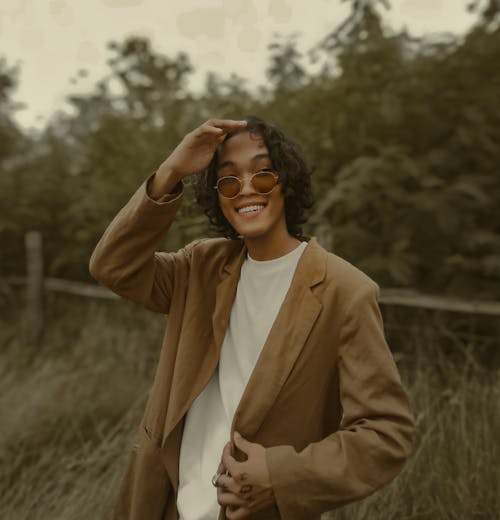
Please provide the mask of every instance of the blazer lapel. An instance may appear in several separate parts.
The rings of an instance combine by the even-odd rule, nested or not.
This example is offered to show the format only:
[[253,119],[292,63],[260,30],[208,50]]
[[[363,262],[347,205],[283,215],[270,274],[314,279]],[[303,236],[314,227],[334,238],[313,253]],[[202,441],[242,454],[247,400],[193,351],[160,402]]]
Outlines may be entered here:
[[215,308],[212,317],[212,325],[214,341],[218,360],[221,348],[228,325],[232,307],[235,298],[241,267],[244,257],[244,251],[236,261],[225,266],[226,276],[217,286],[216,291]]
[[175,491],[177,493],[178,483],[179,461],[183,427],[182,420],[192,403],[200,393],[214,373],[219,359],[222,344],[229,319],[233,301],[235,296],[241,268],[247,249],[243,247],[238,253],[233,256],[223,268],[222,278],[216,288],[216,296],[215,307],[212,315],[213,335],[213,341],[206,349],[200,365],[195,365],[191,362],[181,364],[175,368],[180,377],[176,379],[174,375],[164,429],[162,445],[163,461]]
[[311,239],[298,263],[292,283],[269,334],[237,409],[233,422],[233,427],[245,436],[251,437],[257,432],[293,367],[323,306],[310,289],[325,278],[326,262],[325,251],[318,245],[316,239]]
[[[221,348],[235,296],[241,268],[247,249],[243,247],[224,265],[222,279],[215,288],[216,294],[215,304],[212,316],[213,341],[206,345],[194,345],[179,352],[175,367],[163,433],[163,444],[164,446],[168,437],[213,375],[219,360]],[[193,352],[199,349],[198,356],[194,356]],[[203,288],[200,288],[200,297],[203,297]]]

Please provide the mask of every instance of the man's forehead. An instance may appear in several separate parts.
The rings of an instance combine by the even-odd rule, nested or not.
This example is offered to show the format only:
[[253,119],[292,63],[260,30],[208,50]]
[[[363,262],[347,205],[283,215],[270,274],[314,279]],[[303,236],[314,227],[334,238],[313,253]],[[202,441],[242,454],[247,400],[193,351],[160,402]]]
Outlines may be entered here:
[[218,146],[218,161],[219,163],[229,159],[234,159],[251,157],[258,154],[260,156],[268,154],[268,150],[266,145],[262,136],[256,133],[245,132],[243,131],[231,136]]
[[263,138],[261,134],[257,132],[253,132],[245,130],[241,130],[229,135],[221,145],[226,145],[231,144],[237,142],[250,142],[258,144],[264,144]]

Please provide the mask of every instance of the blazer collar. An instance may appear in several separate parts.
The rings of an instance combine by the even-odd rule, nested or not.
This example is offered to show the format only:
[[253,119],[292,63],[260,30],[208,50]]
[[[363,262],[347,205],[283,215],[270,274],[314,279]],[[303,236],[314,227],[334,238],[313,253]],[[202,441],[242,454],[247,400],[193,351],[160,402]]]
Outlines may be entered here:
[[326,275],[326,257],[327,253],[325,249],[320,246],[315,237],[306,240],[308,243],[299,261],[294,278],[292,283],[303,284],[312,287],[323,281]]
[[[216,306],[213,315],[213,327],[215,343],[218,357],[229,321],[232,306],[235,296],[242,265],[247,255],[247,248],[242,240],[241,245],[224,265],[223,270],[226,274],[216,288]],[[326,252],[318,243],[316,237],[307,239],[308,243],[298,263],[289,293],[295,287],[294,293],[302,287],[313,287],[324,279],[326,271]]]
[[[301,257],[297,268],[295,277],[300,276],[300,281],[307,284],[312,287],[323,280],[325,275],[326,250],[319,244],[316,237],[306,237],[307,245]],[[240,270],[248,252],[245,244],[242,240],[238,240],[230,257],[223,267],[223,271],[229,274],[237,274],[239,279]],[[303,266],[304,264],[308,264],[304,270]]]

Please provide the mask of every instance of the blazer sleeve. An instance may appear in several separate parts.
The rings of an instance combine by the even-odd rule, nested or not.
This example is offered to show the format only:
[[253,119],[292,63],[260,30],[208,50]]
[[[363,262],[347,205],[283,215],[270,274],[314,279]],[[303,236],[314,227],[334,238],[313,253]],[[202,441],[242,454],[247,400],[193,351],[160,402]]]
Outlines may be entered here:
[[320,441],[311,444],[298,453],[292,446],[278,446],[267,448],[266,455],[272,484],[280,514],[285,519],[307,519],[368,495],[391,480],[401,470],[405,460],[411,452],[414,426],[406,395],[402,387],[396,366],[385,340],[381,315],[378,304],[378,287],[371,281],[362,286],[356,293],[344,314],[338,360],[339,391],[343,414],[342,422],[339,430]]
[[89,269],[94,278],[117,294],[157,312],[168,314],[175,283],[188,275],[191,250],[193,243],[175,253],[156,252],[157,247],[168,230],[181,203],[182,192],[161,198],[162,202],[156,201],[149,197],[147,191],[148,179],[136,192],[129,201],[120,211],[107,228],[92,254]]

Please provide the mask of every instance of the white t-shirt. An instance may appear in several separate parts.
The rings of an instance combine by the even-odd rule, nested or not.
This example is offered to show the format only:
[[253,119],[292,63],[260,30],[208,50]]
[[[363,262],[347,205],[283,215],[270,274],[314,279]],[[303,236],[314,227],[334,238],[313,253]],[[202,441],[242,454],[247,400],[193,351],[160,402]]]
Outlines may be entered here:
[[218,368],[205,388],[193,403],[187,414],[181,446],[179,469],[179,485],[177,506],[181,520],[212,520],[218,517],[219,506],[216,497],[216,490],[210,482],[219,464],[224,445],[229,441],[232,420],[245,388],[289,288],[298,262],[307,244],[302,241],[299,246],[284,256],[269,261],[257,261],[248,256],[243,263],[228,326],[223,343]]

